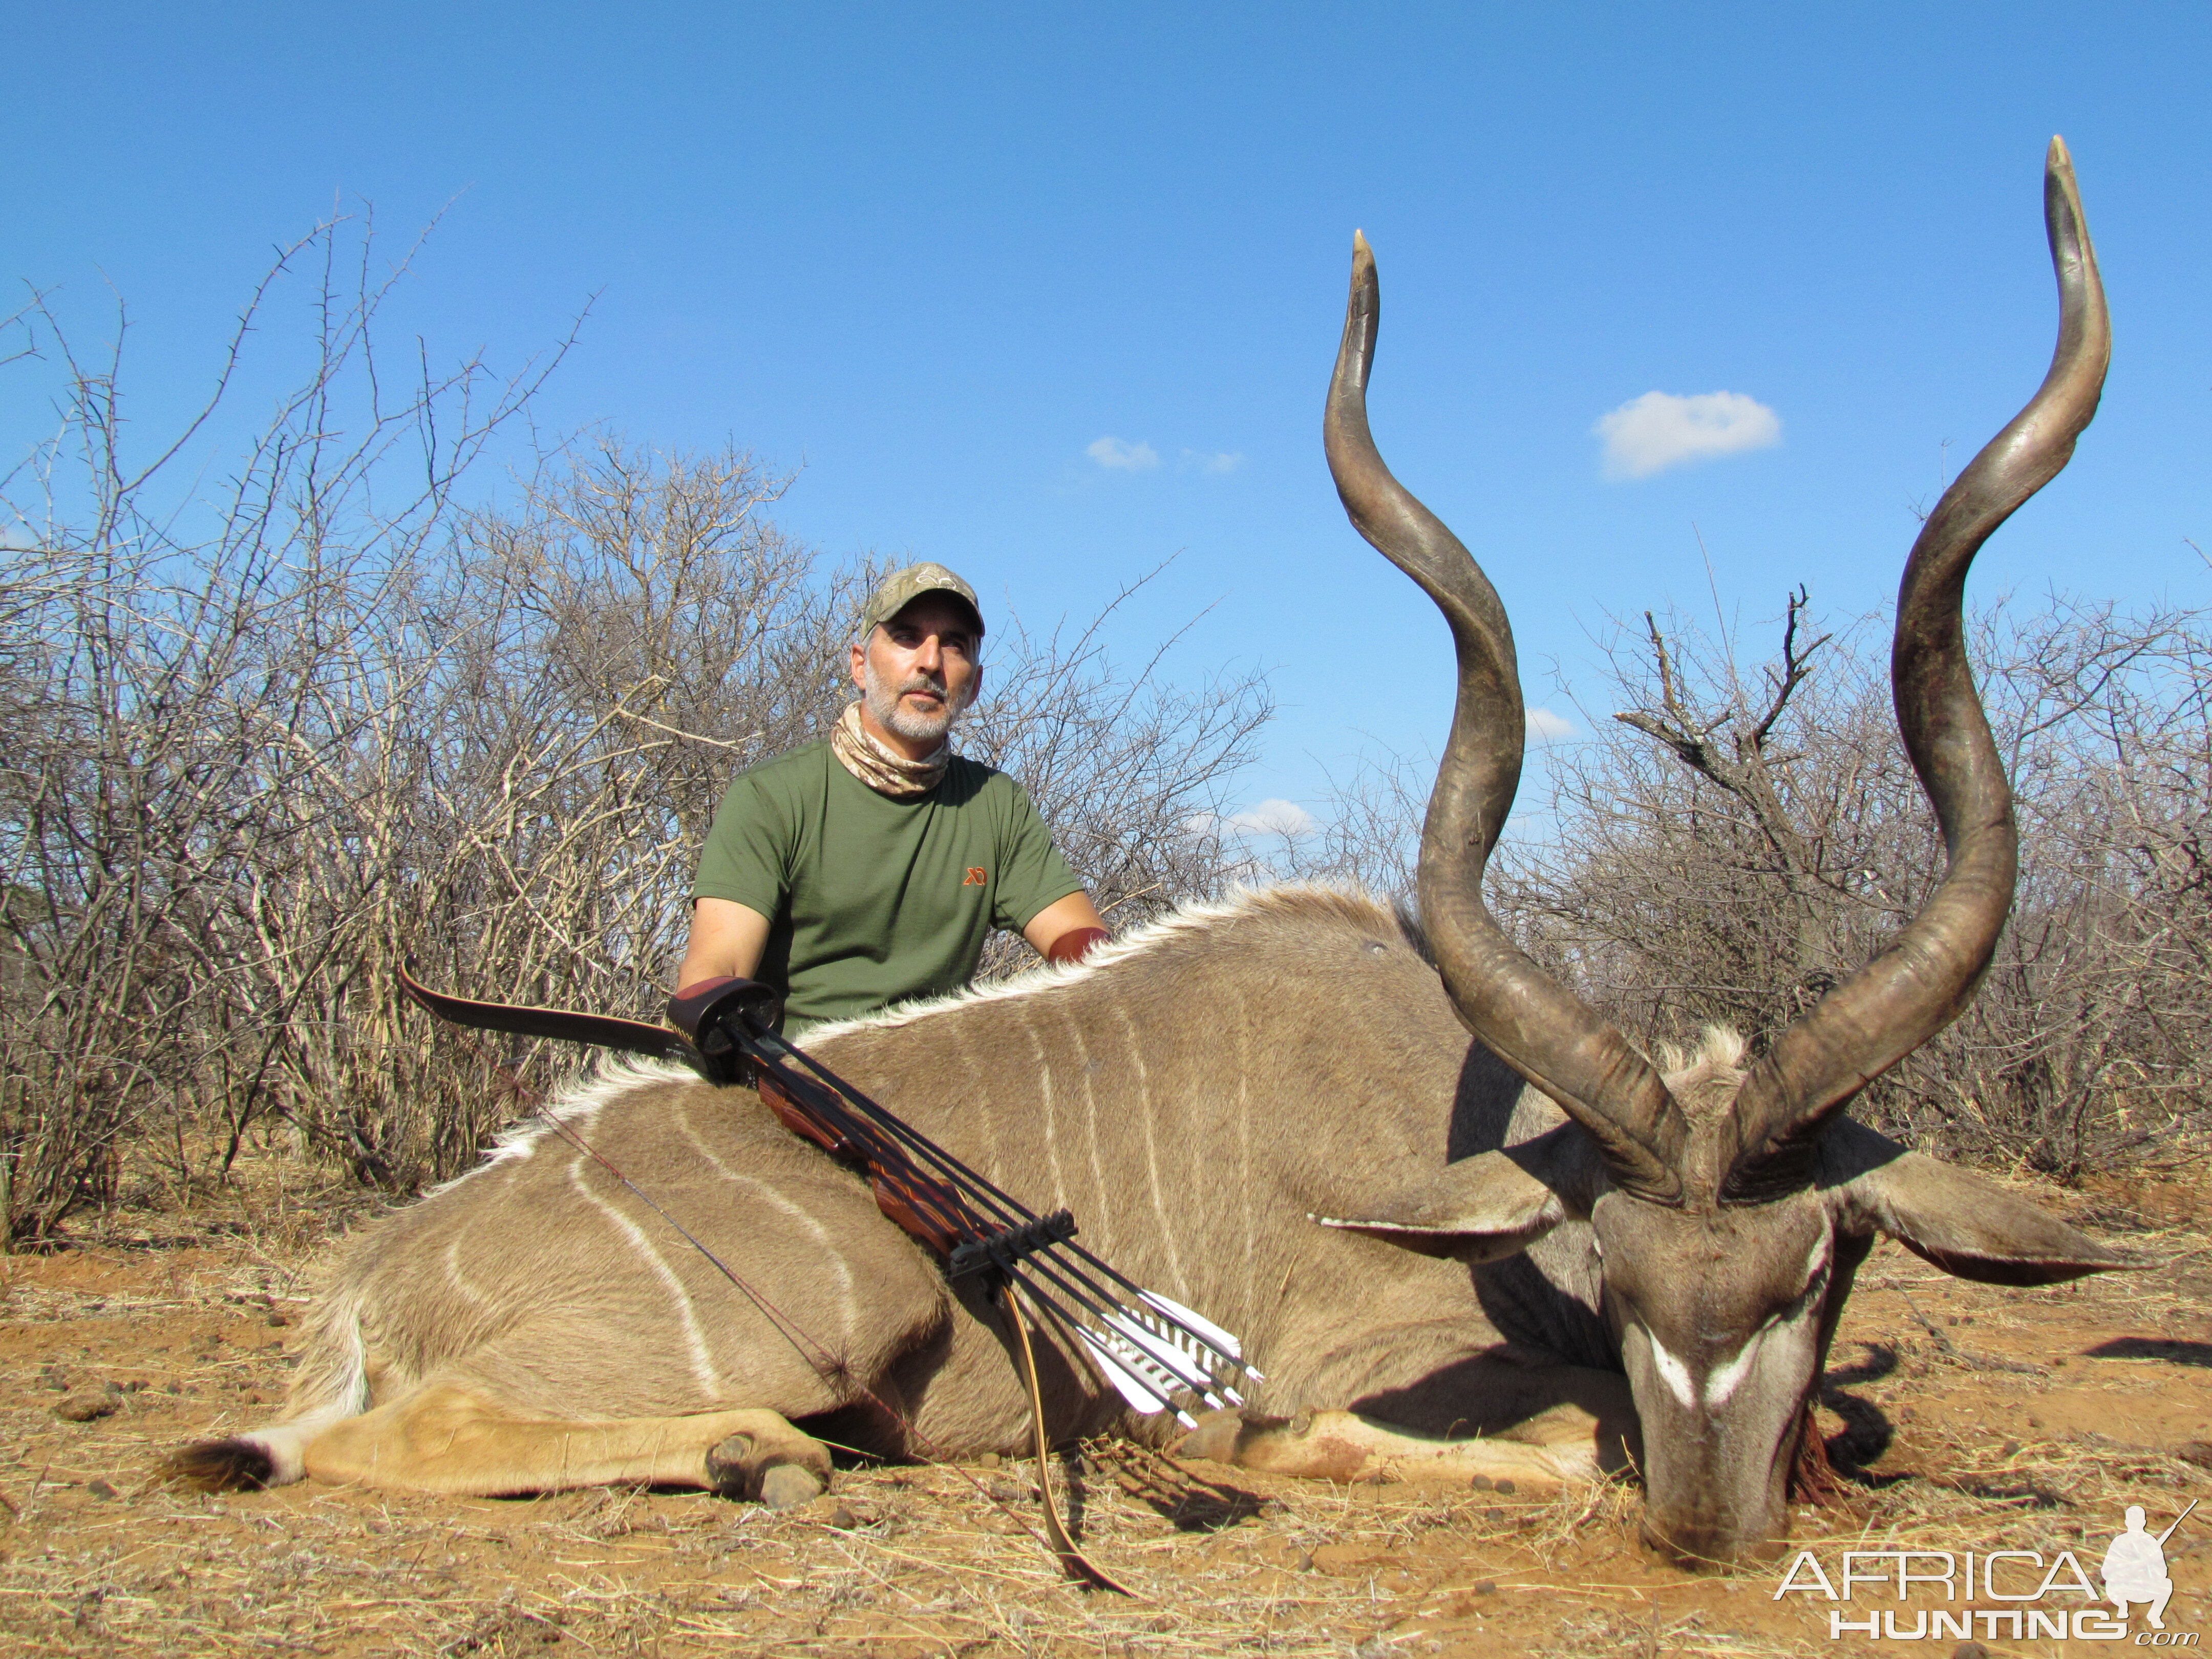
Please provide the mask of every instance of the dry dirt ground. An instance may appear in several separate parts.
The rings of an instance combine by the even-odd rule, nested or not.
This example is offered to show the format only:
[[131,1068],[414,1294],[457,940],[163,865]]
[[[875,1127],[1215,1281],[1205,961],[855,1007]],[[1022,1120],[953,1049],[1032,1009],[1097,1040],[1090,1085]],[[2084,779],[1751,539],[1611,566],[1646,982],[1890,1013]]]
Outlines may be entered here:
[[[311,1486],[224,1498],[170,1492],[149,1478],[166,1447],[262,1419],[275,1408],[323,1227],[362,1208],[325,1198],[308,1205],[232,1198],[228,1214],[119,1214],[70,1249],[0,1259],[0,1650],[46,1654],[832,1655],[1284,1655],[1951,1653],[1955,1644],[1830,1638],[1826,1601],[1775,1593],[1774,1568],[1701,1578],[1651,1563],[1634,1543],[1639,1498],[1632,1485],[1551,1495],[1394,1484],[1328,1486],[1164,1462],[1113,1445],[1066,1461],[1086,1546],[1139,1594],[1128,1599],[1069,1589],[1030,1538],[1032,1467],[855,1468],[817,1504],[781,1515],[690,1492],[602,1492],[508,1501],[441,1500]],[[2194,1497],[2208,1501],[2168,1541],[2174,1635],[2212,1632],[2212,1253],[2201,1180],[2038,1196],[2159,1267],[2041,1292],[1965,1285],[1885,1244],[1863,1273],[1833,1355],[1823,1422],[1853,1476],[1838,1502],[1799,1512],[1793,1544],[1811,1546],[1832,1575],[1845,1548],[2075,1550],[2093,1575],[2130,1502],[2160,1528]],[[2118,1652],[2092,1641],[2013,1641],[2002,1632],[1992,1653]]]

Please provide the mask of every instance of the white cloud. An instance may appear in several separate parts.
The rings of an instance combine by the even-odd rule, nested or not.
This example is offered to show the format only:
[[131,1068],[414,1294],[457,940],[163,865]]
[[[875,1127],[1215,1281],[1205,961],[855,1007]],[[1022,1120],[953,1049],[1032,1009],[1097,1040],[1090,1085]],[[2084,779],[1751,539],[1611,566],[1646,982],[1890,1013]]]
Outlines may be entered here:
[[1243,811],[1219,816],[1202,811],[1183,820],[1183,831],[1194,837],[1228,836],[1258,834],[1274,835],[1298,840],[1317,833],[1321,825],[1310,811],[1295,803],[1283,799],[1267,799]]
[[1159,457],[1148,442],[1141,441],[1132,444],[1115,436],[1106,435],[1099,438],[1086,447],[1085,452],[1100,467],[1109,470],[1139,471],[1156,469],[1159,465]]
[[1185,468],[1194,467],[1208,475],[1224,474],[1237,470],[1245,458],[1241,453],[1211,453],[1184,448],[1182,453],[1182,464]]
[[1571,721],[1541,706],[1526,710],[1525,725],[1527,736],[1541,743],[1575,736],[1577,730]]
[[1268,799],[1243,811],[1231,813],[1223,821],[1225,827],[1235,831],[1279,835],[1293,840],[1316,833],[1320,826],[1311,813],[1294,802],[1280,799]]
[[1722,391],[1685,397],[1652,391],[1601,416],[1591,428],[1605,443],[1604,472],[1610,478],[1644,477],[1687,462],[1777,445],[1781,441],[1782,424],[1777,412],[1745,394]]

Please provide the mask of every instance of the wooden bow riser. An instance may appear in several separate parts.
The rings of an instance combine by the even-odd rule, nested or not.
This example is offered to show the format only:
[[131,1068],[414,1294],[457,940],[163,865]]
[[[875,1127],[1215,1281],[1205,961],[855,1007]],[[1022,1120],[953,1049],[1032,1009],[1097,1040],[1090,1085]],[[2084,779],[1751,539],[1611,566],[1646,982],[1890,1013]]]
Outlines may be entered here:
[[763,1068],[756,1080],[759,1097],[787,1129],[861,1170],[868,1177],[878,1207],[889,1219],[940,1255],[948,1255],[957,1245],[987,1238],[994,1230],[973,1211],[952,1187],[926,1174],[878,1131],[850,1113],[828,1091],[801,1085],[794,1089]]

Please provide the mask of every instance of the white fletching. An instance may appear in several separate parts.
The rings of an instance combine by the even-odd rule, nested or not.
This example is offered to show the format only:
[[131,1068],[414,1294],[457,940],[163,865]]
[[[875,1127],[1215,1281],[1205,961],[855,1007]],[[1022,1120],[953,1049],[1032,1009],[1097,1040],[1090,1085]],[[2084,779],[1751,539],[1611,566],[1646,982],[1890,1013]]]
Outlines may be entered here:
[[1169,1401],[1152,1391],[1122,1365],[1109,1350],[1103,1340],[1086,1328],[1077,1327],[1077,1334],[1090,1352],[1093,1361],[1106,1378],[1136,1411],[1148,1416],[1169,1409]]
[[1139,1290],[1135,1302],[1122,1302],[1078,1273],[1071,1274],[1089,1293],[1081,1313],[1061,1308],[1060,1316],[1071,1325],[1103,1379],[1139,1413],[1152,1415],[1172,1410],[1185,1427],[1195,1427],[1194,1418],[1172,1401],[1186,1392],[1210,1410],[1243,1406],[1244,1399],[1230,1381],[1264,1380],[1243,1360],[1241,1345],[1232,1334],[1176,1303],[1152,1291]]
[[1156,1338],[1139,1342],[1141,1329],[1118,1316],[1109,1320],[1109,1329],[1102,1332],[1080,1325],[1075,1330],[1106,1379],[1139,1412],[1148,1415],[1171,1409],[1185,1428],[1195,1428],[1195,1420],[1186,1410],[1171,1405],[1169,1396],[1188,1389],[1197,1394],[1207,1406],[1218,1407],[1220,1402],[1209,1388],[1190,1381],[1148,1350],[1162,1346]]
[[1109,1328],[1095,1334],[1085,1331],[1086,1337],[1111,1353],[1119,1364],[1141,1382],[1144,1387],[1161,1398],[1162,1404],[1152,1410],[1166,1409],[1168,1397],[1188,1389],[1195,1391],[1194,1384],[1164,1364],[1144,1348],[1133,1343],[1126,1333],[1109,1325]]
[[1176,1379],[1178,1387],[1189,1389],[1203,1397],[1212,1395],[1213,1379],[1187,1346],[1125,1310],[1109,1316],[1108,1324],[1121,1335],[1141,1349],[1158,1367]]
[[1241,1360],[1243,1357],[1239,1339],[1197,1313],[1151,1290],[1140,1291],[1141,1299],[1229,1358]]

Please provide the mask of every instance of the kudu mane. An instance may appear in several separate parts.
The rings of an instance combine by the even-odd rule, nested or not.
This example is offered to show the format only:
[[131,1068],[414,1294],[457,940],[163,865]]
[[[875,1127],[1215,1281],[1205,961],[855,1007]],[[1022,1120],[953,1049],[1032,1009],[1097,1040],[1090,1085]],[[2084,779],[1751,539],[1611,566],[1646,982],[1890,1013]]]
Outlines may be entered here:
[[894,1029],[980,1003],[1040,995],[1139,959],[1173,963],[1205,949],[1218,930],[1251,921],[1325,922],[1383,936],[1427,954],[1425,942],[1407,918],[1364,891],[1312,883],[1292,883],[1273,886],[1238,888],[1219,901],[1187,901],[1168,914],[1095,951],[1081,963],[1071,965],[1038,964],[1007,980],[896,1006],[885,1011],[817,1027],[807,1035],[806,1044],[817,1044],[860,1030]]

